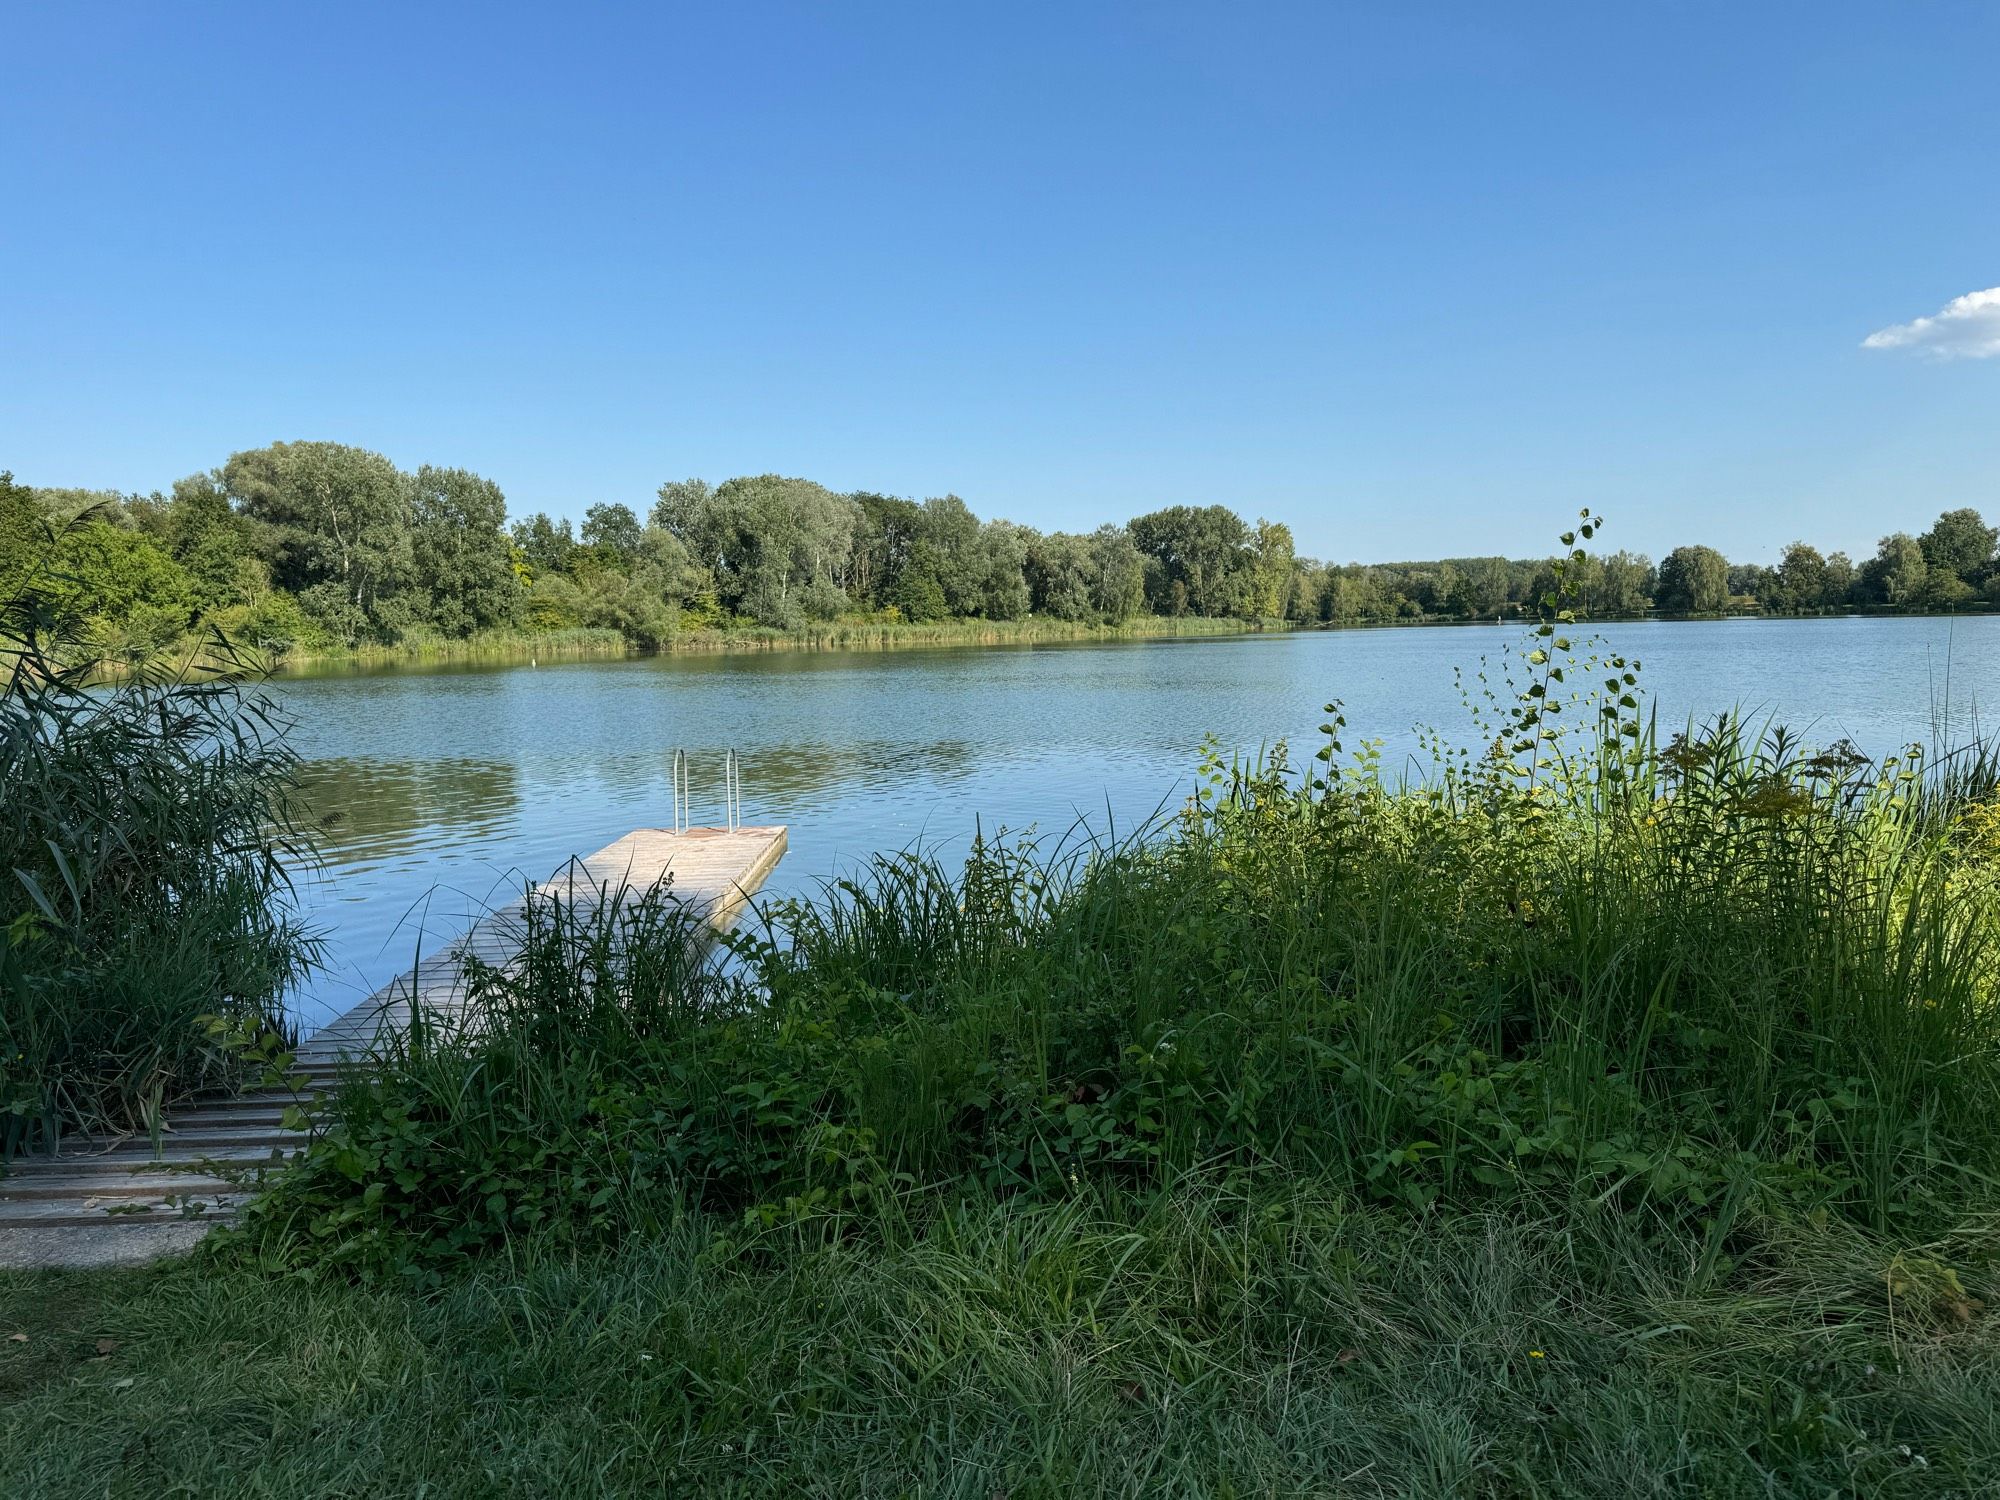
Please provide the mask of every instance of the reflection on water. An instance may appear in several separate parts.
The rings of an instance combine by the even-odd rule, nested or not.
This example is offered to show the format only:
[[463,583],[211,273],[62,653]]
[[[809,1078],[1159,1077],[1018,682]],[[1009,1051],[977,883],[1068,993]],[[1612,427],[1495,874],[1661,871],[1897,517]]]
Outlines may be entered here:
[[306,764],[301,787],[314,820],[326,833],[329,868],[418,854],[431,842],[447,845],[488,836],[503,822],[518,815],[518,768],[500,762],[453,759],[389,762],[334,756]]
[[[481,904],[637,827],[670,822],[673,749],[690,751],[694,822],[721,822],[723,751],[742,752],[745,819],[791,825],[791,851],[769,888],[804,893],[862,856],[925,841],[949,855],[965,847],[976,824],[1059,832],[1079,818],[1129,829],[1180,798],[1205,733],[1251,753],[1281,736],[1310,745],[1327,699],[1343,698],[1354,737],[1383,737],[1392,768],[1414,751],[1418,725],[1460,732],[1467,722],[1451,673],[1518,638],[1510,626],[1013,647],[676,657],[282,679],[277,687],[296,716],[311,802],[327,819],[326,869],[303,882],[305,903],[328,934],[331,969],[300,998],[308,1022],[339,1009],[406,966],[419,943],[458,929]],[[1935,718],[1961,739],[1978,723],[1978,704],[2000,701],[2000,617],[1618,624],[1604,630],[1617,650],[1639,657],[1665,723],[1735,707],[1779,716],[1823,743],[1845,735],[1875,754],[1931,735]]]

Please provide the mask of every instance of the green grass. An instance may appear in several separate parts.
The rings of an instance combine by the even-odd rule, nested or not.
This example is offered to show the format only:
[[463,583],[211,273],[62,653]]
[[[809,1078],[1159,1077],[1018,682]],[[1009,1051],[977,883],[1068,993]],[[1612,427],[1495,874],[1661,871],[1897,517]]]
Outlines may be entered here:
[[1775,1232],[1718,1284],[1690,1291],[1697,1241],[1636,1233],[1609,1215],[1447,1214],[1415,1221],[1295,1181],[1247,1191],[1193,1185],[1149,1204],[1086,1193],[1064,1202],[957,1208],[917,1238],[831,1235],[818,1225],[749,1231],[689,1220],[622,1250],[578,1257],[527,1247],[425,1296],[192,1264],[151,1271],[0,1280],[0,1334],[28,1332],[27,1344],[0,1342],[0,1488],[10,1495],[746,1494],[883,1495],[1917,1495],[1985,1492],[2000,1471],[2000,1346],[1984,1318],[1966,1328],[1936,1303],[1892,1308],[1890,1247],[1852,1230]]

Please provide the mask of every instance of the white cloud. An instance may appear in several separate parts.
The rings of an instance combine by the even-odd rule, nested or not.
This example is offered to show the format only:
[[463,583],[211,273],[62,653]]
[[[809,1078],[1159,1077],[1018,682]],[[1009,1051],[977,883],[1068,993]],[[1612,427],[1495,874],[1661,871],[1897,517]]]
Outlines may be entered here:
[[2000,355],[2000,286],[1956,297],[1935,315],[1881,329],[1864,339],[1862,347],[1870,349],[1915,349],[1937,358],[1981,358]]

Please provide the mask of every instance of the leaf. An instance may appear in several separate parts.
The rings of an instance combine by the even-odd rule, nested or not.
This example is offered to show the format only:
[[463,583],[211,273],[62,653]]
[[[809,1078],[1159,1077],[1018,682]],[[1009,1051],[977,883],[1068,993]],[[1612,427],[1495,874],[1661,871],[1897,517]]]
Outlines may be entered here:
[[120,1346],[119,1341],[109,1338],[101,1338],[96,1341],[96,1350],[98,1355],[107,1356],[112,1353]]
[[15,1343],[25,1343],[29,1341],[29,1335],[24,1332],[16,1332],[8,1336],[8,1341]]

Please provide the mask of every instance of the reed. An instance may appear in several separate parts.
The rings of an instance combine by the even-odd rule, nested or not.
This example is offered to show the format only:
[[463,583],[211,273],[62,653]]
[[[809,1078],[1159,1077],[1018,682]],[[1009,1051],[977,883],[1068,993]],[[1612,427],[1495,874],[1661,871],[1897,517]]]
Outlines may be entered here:
[[80,642],[53,631],[33,578],[0,606],[0,786],[0,866],[8,892],[0,952],[0,1160],[79,1128],[148,1130],[168,1100],[239,1077],[247,1054],[287,1031],[282,992],[315,956],[315,944],[288,909],[287,866],[311,855],[293,795],[295,766],[277,710],[256,687],[260,667],[218,636],[189,658],[150,661],[108,682]]

